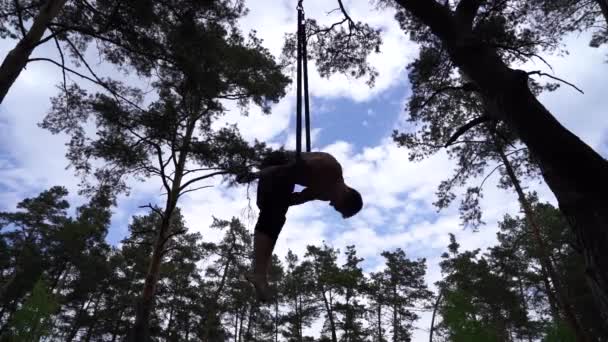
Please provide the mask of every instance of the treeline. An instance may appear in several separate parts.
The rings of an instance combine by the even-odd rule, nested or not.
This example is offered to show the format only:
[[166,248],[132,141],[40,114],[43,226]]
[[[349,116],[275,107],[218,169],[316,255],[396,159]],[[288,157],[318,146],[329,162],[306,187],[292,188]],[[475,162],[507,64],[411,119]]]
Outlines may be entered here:
[[[249,269],[252,250],[251,232],[237,219],[215,219],[211,228],[223,231],[223,238],[217,243],[206,242],[199,233],[189,233],[178,209],[171,220],[170,231],[174,236],[163,256],[155,302],[149,323],[151,338],[156,341],[410,341],[416,329],[428,331],[434,341],[578,341],[576,334],[566,321],[563,308],[555,299],[555,285],[542,272],[538,260],[538,249],[530,238],[526,221],[518,217],[506,216],[500,224],[499,244],[485,251],[461,251],[453,235],[441,262],[442,279],[436,283],[435,294],[430,290],[425,279],[427,269],[426,260],[409,258],[403,249],[382,252],[383,264],[377,272],[364,272],[354,245],[342,251],[327,245],[307,246],[304,256],[289,252],[283,260],[275,255],[270,273],[270,282],[275,301],[263,306],[256,301],[254,290],[242,275]],[[135,321],[137,303],[150,263],[153,245],[160,228],[159,215],[154,212],[132,218],[126,238],[116,247],[104,241],[109,227],[111,201],[101,192],[76,209],[74,217],[68,215],[67,191],[61,187],[55,187],[19,203],[17,211],[0,213],[0,282],[1,286],[0,329],[2,341],[120,341],[128,338]],[[543,228],[543,235],[576,318],[589,341],[601,341],[608,336],[608,330],[600,317],[583,276],[583,262],[559,212],[549,204],[535,204],[534,210]],[[433,316],[433,326],[420,327],[416,324],[422,314]],[[320,336],[311,336],[312,326],[321,327]]]

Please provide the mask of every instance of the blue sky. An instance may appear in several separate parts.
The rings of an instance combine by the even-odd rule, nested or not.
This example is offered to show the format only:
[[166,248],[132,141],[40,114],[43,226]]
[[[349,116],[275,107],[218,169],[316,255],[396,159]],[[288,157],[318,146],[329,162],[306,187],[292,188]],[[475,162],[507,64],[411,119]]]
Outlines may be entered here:
[[[409,256],[428,258],[428,283],[439,279],[438,259],[448,242],[448,233],[455,233],[464,249],[482,248],[494,244],[497,221],[506,213],[517,214],[516,197],[493,186],[496,178],[490,178],[482,204],[487,225],[477,234],[461,229],[456,208],[451,207],[438,214],[432,205],[437,184],[451,173],[454,164],[442,153],[419,163],[408,163],[406,150],[396,147],[389,137],[392,131],[405,117],[404,102],[410,93],[405,67],[417,53],[417,49],[399,29],[390,11],[371,11],[367,0],[345,1],[353,18],[363,18],[371,24],[383,28],[385,44],[381,54],[373,57],[372,62],[380,73],[375,87],[371,89],[361,80],[350,80],[340,74],[322,80],[311,64],[312,125],[314,132],[313,149],[331,152],[343,165],[346,180],[363,194],[365,206],[360,215],[344,221],[324,203],[312,203],[290,209],[287,223],[278,242],[276,252],[282,256],[290,249],[302,254],[306,245],[326,242],[343,250],[346,245],[355,244],[368,272],[382,267],[380,253],[384,249],[403,248]],[[78,183],[64,156],[66,137],[52,135],[36,126],[44,117],[61,76],[59,70],[45,64],[31,64],[21,75],[0,107],[0,210],[12,210],[18,201],[55,185],[65,185],[70,191],[70,201],[75,207],[84,200],[77,195]],[[571,55],[562,57],[544,56],[553,66],[556,75],[576,84],[586,92],[582,95],[567,87],[541,97],[542,101],[564,125],[596,149],[608,155],[608,97],[604,96],[608,85],[607,49],[589,49],[587,37],[572,36],[566,43]],[[208,183],[217,186],[186,196],[180,204],[190,230],[202,232],[207,240],[218,240],[219,232],[208,230],[212,214],[220,218],[241,217],[251,230],[255,222],[247,215],[246,188],[226,188],[217,180]],[[275,145],[294,146],[295,92],[291,88],[287,96],[274,107],[271,116],[262,115],[258,109],[251,107],[248,118],[241,117],[237,110],[230,111],[220,124],[236,122],[247,140],[260,139]],[[255,28],[267,47],[277,56],[280,52],[284,35],[296,26],[291,1],[277,7],[273,0],[247,2],[252,12],[241,22],[244,30]],[[161,200],[158,181],[131,182],[131,196],[121,197],[115,210],[108,241],[116,243],[124,236],[130,217],[145,212],[138,206]],[[322,22],[332,20],[325,15],[333,7],[327,1],[306,0],[307,15]],[[56,57],[52,45],[38,48],[33,55]],[[538,190],[544,200],[555,201],[545,186],[530,184],[531,188]],[[0,55],[5,56],[15,41],[0,41]],[[115,73],[111,67],[102,64],[95,67],[108,74]],[[544,66],[529,64],[521,67],[534,71]],[[426,339],[421,329],[414,341]],[[426,314],[418,325],[429,326]],[[249,194],[256,194],[253,186]]]

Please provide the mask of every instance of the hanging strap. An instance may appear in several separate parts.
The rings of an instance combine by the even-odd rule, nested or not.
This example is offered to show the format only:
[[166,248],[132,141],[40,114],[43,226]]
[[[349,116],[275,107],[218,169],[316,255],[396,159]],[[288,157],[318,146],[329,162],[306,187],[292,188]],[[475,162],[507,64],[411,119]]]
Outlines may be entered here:
[[298,15],[297,40],[297,101],[296,142],[296,157],[297,161],[301,161],[302,141],[302,82],[304,87],[304,108],[306,137],[306,152],[311,152],[310,125],[310,113],[309,102],[308,79],[307,56],[307,47],[305,27],[305,16],[303,6],[303,0],[299,0],[297,8]]

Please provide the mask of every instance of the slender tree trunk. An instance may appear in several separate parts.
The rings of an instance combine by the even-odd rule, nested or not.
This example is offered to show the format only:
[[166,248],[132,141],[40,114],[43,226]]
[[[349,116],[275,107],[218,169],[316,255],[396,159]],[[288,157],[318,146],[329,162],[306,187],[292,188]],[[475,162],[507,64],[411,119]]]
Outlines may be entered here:
[[48,0],[41,8],[39,12],[34,19],[31,27],[24,37],[18,42],[14,49],[9,52],[0,66],[0,104],[3,102],[4,98],[26,64],[31,54],[40,41],[48,25],[58,14],[65,4],[67,0]]
[[[521,275],[519,276],[518,277],[518,282],[522,304],[522,306],[527,316],[528,311],[528,307],[523,284]],[[533,338],[531,334],[532,333],[528,331],[528,342],[533,342]]]
[[238,310],[235,314],[234,329],[234,342],[238,342],[239,340],[238,333],[239,321],[239,317]]
[[381,304],[378,304],[377,315],[378,333],[378,342],[382,342],[383,340],[382,326],[381,313]]
[[250,305],[249,310],[248,320],[247,327],[245,334],[245,337],[246,341],[250,341],[252,336],[251,329],[253,325],[252,323],[254,319],[255,315],[254,316],[255,311],[254,309],[254,305]]
[[604,257],[608,246],[608,177],[608,162],[571,132],[561,125],[535,97],[528,85],[529,76],[526,72],[509,68],[497,53],[496,49],[474,34],[469,24],[458,18],[447,8],[434,1],[416,0],[395,0],[399,5],[416,17],[439,38],[447,49],[451,59],[480,90],[479,94],[496,119],[503,121],[511,128],[529,149],[532,155],[539,163],[544,179],[557,198],[561,210],[569,221],[583,252],[587,270],[586,275],[599,310],[604,319],[608,321],[608,258]]
[[278,303],[278,299],[275,299],[275,342],[278,342],[279,328],[279,316]]
[[337,342],[337,336],[335,323],[333,315],[333,310],[331,306],[331,294],[330,292],[330,297],[329,301],[328,299],[323,288],[321,288],[321,294],[327,314],[330,325],[331,334],[332,342]]
[[240,311],[239,315],[240,319],[239,326],[239,331],[238,342],[241,342],[242,340],[243,331],[244,317],[245,316],[243,311]]
[[[181,190],[181,185],[188,156],[188,151],[194,130],[196,126],[196,121],[190,120],[188,124],[184,139],[185,142],[180,153],[174,173],[174,178],[171,184],[171,188],[167,195],[166,203],[152,255],[145,281],[142,295],[136,307],[136,315],[135,324],[128,339],[134,342],[147,342],[150,340],[149,327],[149,321],[154,301],[154,297],[160,271],[160,267],[165,249],[165,245],[169,238],[169,230],[172,216],[177,205],[177,201]],[[158,157],[162,162],[162,156],[159,148]],[[167,177],[164,181],[168,181]]]
[[97,316],[98,305],[99,303],[100,297],[97,297],[97,298],[94,303],[92,317],[94,318],[90,323],[86,333],[84,341],[89,342],[91,339],[93,331],[98,321]]
[[112,333],[112,338],[111,342],[115,342],[118,336],[118,331],[120,327],[120,323],[122,322],[123,311],[119,311],[121,312],[117,315],[117,319],[115,321],[114,327]]
[[75,316],[69,333],[65,338],[65,342],[70,342],[75,338],[77,334],[80,329],[80,321],[82,317],[82,316],[87,308],[87,304],[91,298],[87,298],[86,300],[82,302],[81,306]]
[[433,342],[433,337],[435,326],[435,322],[436,314],[438,310],[443,294],[444,293],[440,290],[439,294],[436,301],[434,305],[431,322],[429,333],[429,342]]
[[169,319],[167,324],[166,335],[168,339],[171,335],[171,332],[172,326],[174,322],[174,306],[172,302],[170,309],[169,315]]
[[[567,323],[577,336],[577,340],[590,342],[591,339],[585,332],[573,311],[572,306],[564,291],[561,280],[558,275],[551,261],[549,249],[542,237],[541,233],[541,229],[531,205],[526,196],[507,156],[505,155],[503,147],[496,136],[494,136],[494,143],[504,165],[507,173],[516,191],[520,203],[524,211],[527,222],[532,231],[532,235],[535,241],[537,247],[542,276],[549,279],[553,286],[557,300]],[[552,290],[549,287],[548,291]]]

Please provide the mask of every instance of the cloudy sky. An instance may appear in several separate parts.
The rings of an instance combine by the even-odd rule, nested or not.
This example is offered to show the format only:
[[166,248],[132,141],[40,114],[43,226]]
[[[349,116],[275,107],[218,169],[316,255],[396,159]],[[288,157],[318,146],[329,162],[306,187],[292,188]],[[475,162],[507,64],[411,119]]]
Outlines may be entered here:
[[[342,163],[346,181],[362,193],[365,203],[363,211],[355,217],[345,221],[323,203],[312,203],[292,208],[289,213],[287,223],[278,241],[276,253],[283,257],[289,248],[302,255],[306,244],[319,244],[323,241],[340,249],[354,243],[367,271],[380,269],[382,262],[379,252],[400,247],[412,258],[425,257],[429,261],[427,278],[430,284],[439,279],[438,260],[447,245],[449,232],[455,233],[464,249],[482,248],[494,244],[497,221],[506,213],[517,213],[518,207],[514,195],[487,185],[483,203],[485,227],[476,233],[461,229],[456,208],[452,207],[438,213],[432,205],[435,189],[440,181],[450,175],[454,164],[442,153],[419,163],[408,163],[406,150],[395,146],[389,135],[405,116],[404,103],[410,94],[405,67],[417,55],[417,49],[399,29],[390,11],[372,11],[366,0],[345,1],[351,16],[382,28],[384,33],[382,52],[371,60],[381,74],[372,90],[362,81],[336,75],[329,79],[321,79],[311,66],[313,149],[331,152]],[[76,193],[78,182],[64,157],[66,137],[53,135],[37,126],[49,108],[49,98],[54,95],[61,76],[59,70],[49,65],[31,63],[21,75],[0,107],[0,210],[13,210],[18,201],[55,185],[65,185],[71,192],[71,204],[83,203]],[[608,152],[608,116],[604,112],[608,106],[607,49],[589,49],[587,37],[571,36],[566,43],[571,55],[563,57],[547,56],[557,75],[576,84],[586,92],[582,95],[567,87],[542,97],[542,101],[564,125],[605,156]],[[218,233],[208,230],[212,215],[220,218],[241,217],[251,230],[255,222],[248,214],[247,188],[224,188],[218,180],[208,183],[218,186],[193,193],[183,199],[180,205],[191,230],[201,231],[208,240],[218,239]],[[292,88],[287,96],[273,108],[272,116],[264,116],[254,107],[245,119],[236,110],[228,113],[222,123],[237,122],[247,140],[260,139],[276,145],[293,147],[295,92]],[[284,33],[295,30],[295,11],[292,1],[248,1],[250,13],[242,22],[243,30],[256,29],[266,46],[276,55],[280,54]],[[137,206],[160,200],[160,184],[132,182],[131,196],[121,197],[116,209],[108,240],[115,245],[125,235],[130,216],[143,213]],[[306,0],[306,15],[325,23],[332,19],[325,14],[335,7],[330,1]],[[420,322],[415,341],[425,341],[429,320],[426,314]],[[543,200],[554,202],[553,195],[541,184],[529,184],[530,189],[538,189]],[[55,56],[52,44],[35,50],[34,56]],[[5,56],[15,41],[0,41],[0,55]],[[109,73],[112,69],[102,64],[96,64],[99,73]],[[543,68],[541,63],[527,66],[530,70]],[[248,192],[254,197],[255,190],[253,186]]]

